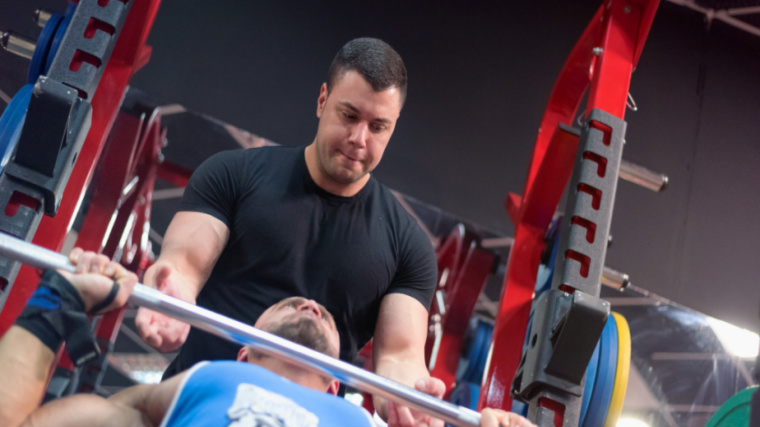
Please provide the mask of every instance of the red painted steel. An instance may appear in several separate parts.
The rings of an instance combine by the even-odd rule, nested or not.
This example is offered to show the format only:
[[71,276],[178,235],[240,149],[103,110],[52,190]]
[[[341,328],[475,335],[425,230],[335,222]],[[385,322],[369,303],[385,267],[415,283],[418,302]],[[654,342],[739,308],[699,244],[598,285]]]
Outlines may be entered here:
[[[150,49],[144,44],[161,0],[134,0],[130,11],[110,59],[105,69],[92,100],[92,119],[91,126],[64,191],[58,212],[55,217],[43,217],[32,241],[36,244],[56,251],[60,250],[75,217],[97,163],[121,102],[130,77],[148,61]],[[0,316],[0,335],[4,334],[21,311],[26,301],[34,290],[39,278],[34,269],[22,265]]]
[[[431,375],[442,380],[447,387],[446,400],[454,386],[459,359],[462,352],[464,336],[478,298],[493,267],[495,258],[493,254],[477,247],[472,236],[465,232],[464,227],[458,225],[437,251],[439,274],[439,285],[437,291],[443,293],[444,309],[442,313],[435,301],[430,311],[431,317],[440,315],[440,336],[436,359],[433,364]],[[430,364],[430,348],[434,340],[428,339],[428,360]],[[442,274],[448,275],[441,281]]]
[[[141,276],[151,261],[152,253],[148,236],[152,196],[158,164],[158,156],[165,134],[161,127],[160,117],[156,109],[137,115],[136,111],[120,112],[117,118],[96,172],[92,187],[89,207],[76,246],[103,253]],[[123,309],[101,316],[95,330],[103,351],[107,350],[115,341],[123,316]],[[81,392],[91,391],[92,384],[82,384]],[[72,369],[71,364],[64,359],[61,363],[62,367]],[[101,366],[92,365],[90,369],[100,369]]]
[[544,235],[568,180],[574,162],[577,139],[559,133],[558,124],[572,125],[585,92],[591,86],[586,113],[597,107],[623,119],[632,69],[638,60],[651,25],[659,0],[610,0],[603,3],[574,47],[564,65],[552,91],[537,137],[522,197],[512,194],[508,195],[506,208],[515,225],[515,241],[511,250],[492,341],[492,352],[478,407],[511,408],[510,387],[520,361],[540,256],[544,248]]

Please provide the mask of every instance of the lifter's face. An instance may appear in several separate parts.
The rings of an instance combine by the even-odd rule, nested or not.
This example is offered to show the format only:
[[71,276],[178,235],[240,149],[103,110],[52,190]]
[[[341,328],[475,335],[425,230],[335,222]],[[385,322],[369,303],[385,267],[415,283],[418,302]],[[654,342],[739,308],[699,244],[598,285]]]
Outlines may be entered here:
[[337,358],[339,354],[340,343],[339,336],[335,322],[332,316],[325,307],[312,300],[301,297],[291,297],[283,300],[270,307],[261,314],[254,326],[265,331],[274,332],[283,327],[288,325],[301,328],[308,328],[302,332],[312,335],[317,339],[322,335],[325,339],[328,347],[324,353]]
[[333,186],[343,190],[361,189],[369,178],[369,174],[377,166],[392,135],[402,106],[400,90],[395,86],[379,92],[374,91],[369,83],[356,71],[350,70],[339,77],[329,92],[326,83],[322,85],[318,101],[317,116],[320,120],[313,147],[319,176],[313,177],[318,184],[328,191],[341,195],[347,195],[329,188]]

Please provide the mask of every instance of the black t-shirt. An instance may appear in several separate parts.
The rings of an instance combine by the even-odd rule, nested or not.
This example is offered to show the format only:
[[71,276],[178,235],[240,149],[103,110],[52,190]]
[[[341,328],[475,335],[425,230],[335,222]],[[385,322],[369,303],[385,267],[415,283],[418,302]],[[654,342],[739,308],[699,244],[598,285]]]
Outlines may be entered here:
[[[303,149],[279,146],[221,152],[211,157],[196,170],[186,187],[180,210],[206,213],[224,222],[230,230],[229,239],[208,280],[197,298],[198,305],[252,325],[267,307],[288,296],[302,296],[313,299],[324,305],[334,316],[341,339],[341,359],[351,361],[373,335],[381,299],[389,293],[402,293],[417,299],[428,309],[434,292],[437,275],[437,266],[432,245],[415,221],[398,202],[389,190],[373,178],[353,197],[336,196],[321,189],[309,176]],[[181,371],[201,360],[234,359],[240,346],[193,328],[178,356],[167,371],[165,377]]]

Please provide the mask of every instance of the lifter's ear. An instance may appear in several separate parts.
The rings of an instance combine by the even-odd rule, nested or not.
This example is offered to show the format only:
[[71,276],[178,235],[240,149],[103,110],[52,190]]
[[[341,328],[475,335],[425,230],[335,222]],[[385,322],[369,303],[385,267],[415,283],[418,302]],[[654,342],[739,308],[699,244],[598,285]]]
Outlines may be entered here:
[[249,349],[247,346],[244,346],[239,350],[236,361],[240,362],[248,362]]
[[340,384],[338,380],[331,380],[326,391],[327,391],[328,394],[336,395],[336,397],[339,390]]

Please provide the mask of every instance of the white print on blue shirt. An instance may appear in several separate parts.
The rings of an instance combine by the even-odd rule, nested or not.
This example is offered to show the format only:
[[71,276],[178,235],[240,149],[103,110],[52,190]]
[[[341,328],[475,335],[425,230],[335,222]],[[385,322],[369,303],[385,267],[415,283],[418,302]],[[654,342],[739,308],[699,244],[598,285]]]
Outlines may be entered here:
[[290,399],[251,384],[243,383],[238,386],[234,402],[227,412],[228,417],[232,420],[228,427],[316,427],[320,421],[317,416],[300,406]]

